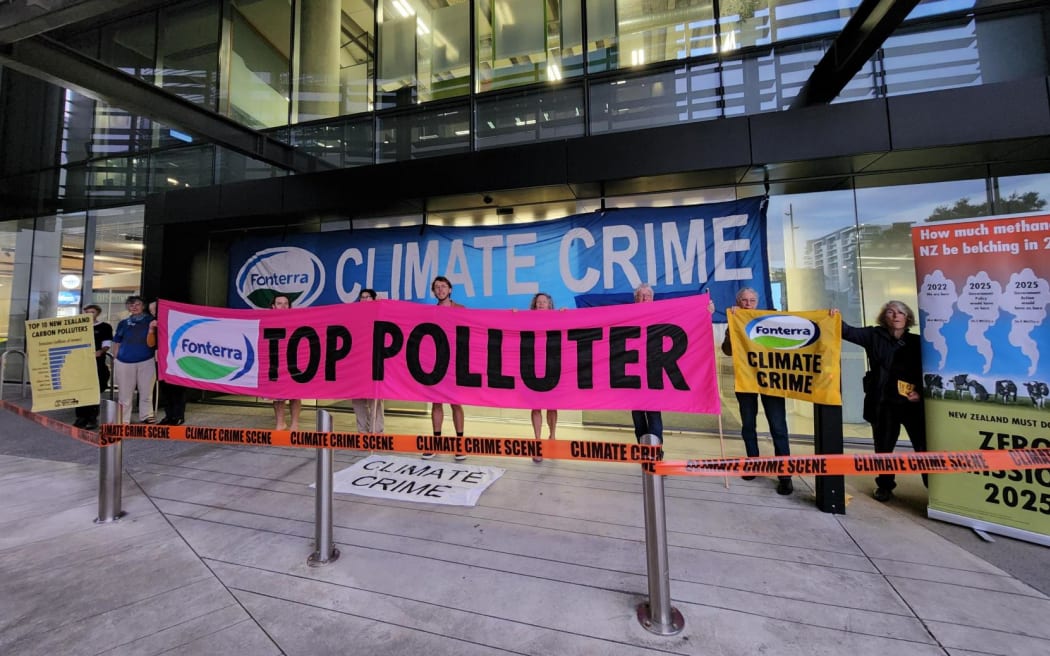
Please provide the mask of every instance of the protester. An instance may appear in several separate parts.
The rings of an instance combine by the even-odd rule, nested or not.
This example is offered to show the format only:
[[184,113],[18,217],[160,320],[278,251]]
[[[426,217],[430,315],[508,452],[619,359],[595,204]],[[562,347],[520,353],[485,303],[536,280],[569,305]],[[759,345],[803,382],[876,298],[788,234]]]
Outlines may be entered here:
[[[790,456],[790,449],[786,416],[785,397],[746,392],[736,392],[741,418],[741,436],[745,445],[745,449],[747,457],[756,457],[760,455],[757,437],[757,425],[758,403],[760,398],[774,446],[775,456]],[[758,305],[758,292],[752,288],[744,286],[736,294],[736,307],[743,309],[756,309]],[[776,490],[779,495],[790,495],[793,491],[792,476],[780,476]],[[732,345],[728,329],[721,347],[724,355],[732,356]],[[743,476],[743,480],[753,480],[755,476]],[[727,308],[727,314],[733,313],[737,308]]]
[[[275,418],[275,430],[286,430],[286,425],[284,415],[284,405],[287,400],[289,410],[289,428],[294,431],[299,429],[299,420],[301,408],[301,400],[297,399],[273,399],[273,403]],[[291,308],[291,301],[290,297],[284,294],[277,294],[273,299],[271,303],[271,309],[286,310]]]
[[[863,347],[867,357],[869,371],[865,374],[863,385],[865,394],[863,418],[872,425],[875,453],[893,453],[903,425],[916,452],[926,452],[925,414],[922,399],[922,370],[920,337],[909,330],[915,323],[915,316],[911,308],[901,301],[892,300],[882,305],[875,326],[857,328],[842,321],[842,339]],[[881,502],[886,502],[893,498],[893,490],[896,486],[894,474],[879,474],[872,497]],[[923,483],[927,484],[927,475],[923,473]]]
[[[658,411],[633,410],[631,414],[636,437],[639,441],[643,435],[652,434],[658,438],[658,443],[663,444],[663,431],[662,414]],[[649,284],[643,283],[634,290],[634,303],[641,303],[654,302],[654,291]]]
[[[365,433],[381,433],[384,429],[384,414],[383,401],[379,399],[362,398],[352,400],[358,432]],[[357,302],[374,302],[377,296],[375,290],[366,288],[361,290],[358,296]]]
[[[530,310],[551,310],[555,309],[551,295],[541,292],[534,295],[530,304]],[[531,420],[534,432],[534,436],[537,441],[541,439],[543,420],[543,409],[533,409],[531,412]],[[558,411],[549,409],[546,412],[546,421],[549,431],[549,439],[553,440],[556,439],[556,427],[558,416]],[[533,457],[533,462],[542,462],[542,457]]]
[[127,298],[125,304],[130,315],[119,322],[112,340],[114,355],[114,381],[118,388],[118,400],[121,410],[121,422],[126,424],[131,423],[131,406],[137,389],[139,398],[138,409],[139,421],[145,423],[153,423],[153,387],[156,375],[156,369],[154,361],[154,349],[147,344],[147,337],[153,316],[146,312],[144,301],[140,296],[132,295]]
[[[444,276],[436,276],[432,282],[431,291],[436,300],[436,305],[440,307],[456,307],[460,308],[464,306],[452,300],[452,283]],[[443,403],[433,402],[431,409],[431,415],[433,432],[434,436],[441,436],[444,417]],[[450,404],[453,420],[453,425],[457,436],[462,437],[464,433],[464,416],[462,406],[458,404]],[[454,460],[461,461],[467,459],[465,454],[457,453]],[[420,456],[424,459],[434,458],[434,453],[424,453]]]
[[[186,387],[162,380],[158,377],[159,395],[164,399],[165,415],[157,424],[164,425],[182,425],[185,419]],[[150,324],[147,342],[151,347],[156,348],[158,343],[158,320],[154,319]],[[158,317],[156,300],[149,303],[149,309],[151,316]]]
[[[94,303],[84,307],[83,311],[92,316],[93,323],[96,371],[101,395],[105,391],[110,377],[110,373],[106,361],[106,355],[112,346],[113,330],[110,324],[100,320],[102,308]],[[76,417],[73,426],[90,430],[97,429],[100,408],[98,404],[85,406],[78,406],[75,411]]]

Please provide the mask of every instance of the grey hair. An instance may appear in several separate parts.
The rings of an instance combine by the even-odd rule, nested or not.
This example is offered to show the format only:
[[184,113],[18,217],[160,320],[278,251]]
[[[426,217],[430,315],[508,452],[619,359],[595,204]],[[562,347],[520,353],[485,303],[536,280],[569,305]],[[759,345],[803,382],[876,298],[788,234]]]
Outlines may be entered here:
[[634,289],[634,301],[638,302],[641,292],[648,289],[652,292],[652,287],[647,283],[643,283]]

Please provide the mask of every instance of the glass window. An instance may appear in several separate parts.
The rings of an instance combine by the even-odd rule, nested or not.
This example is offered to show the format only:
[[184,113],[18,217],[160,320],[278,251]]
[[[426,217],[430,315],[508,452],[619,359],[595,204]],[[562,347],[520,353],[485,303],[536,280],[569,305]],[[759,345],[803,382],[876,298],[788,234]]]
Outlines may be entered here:
[[657,62],[677,60],[716,52],[713,6],[712,0],[671,0],[658,6],[636,0],[586,0],[587,26],[585,31],[589,73],[641,66]]
[[573,86],[537,90],[496,97],[480,97],[477,101],[477,148],[484,149],[537,141],[584,136],[584,100],[582,87]]
[[[593,81],[590,85],[590,128],[592,133],[596,133],[638,129],[681,122],[688,120],[690,95],[688,91],[691,76],[686,68],[677,68],[673,70],[616,79]],[[705,78],[702,74],[696,81],[709,81],[710,77]]]
[[231,4],[231,53],[227,75],[229,88],[229,117],[252,128],[265,128],[286,125],[289,119],[291,34],[291,8],[288,0],[234,0]]
[[211,144],[153,152],[150,161],[152,178],[150,192],[168,191],[183,188],[208,186],[214,183],[214,148]]
[[373,164],[373,123],[369,116],[358,119],[292,128],[291,134],[292,145],[340,168]]
[[991,213],[996,215],[1035,212],[1047,212],[1050,199],[1050,174],[1034,174],[1030,175],[1005,176],[995,179],[995,198]]
[[[22,220],[0,222],[0,351],[10,349],[25,352],[25,339],[24,322],[28,315],[29,272],[31,267],[31,257],[33,245],[33,220]],[[5,380],[20,380],[24,362],[17,355],[8,358],[7,369],[3,374]]]
[[[156,25],[155,14],[152,12],[103,27],[100,38],[100,60],[105,64],[150,84],[155,84],[155,70],[154,66],[156,45],[155,38]],[[97,104],[91,149],[93,154],[100,155],[146,150],[153,145],[153,125],[148,117],[134,115],[117,107],[101,102]]]
[[470,107],[463,105],[403,114],[381,116],[378,121],[377,150],[377,163],[421,158],[470,151]]
[[372,3],[364,0],[317,0],[297,3],[295,63],[295,89],[292,108],[294,122],[305,122],[371,110],[371,78],[374,61],[374,12]]
[[137,205],[94,211],[90,214],[95,224],[95,235],[93,259],[92,301],[103,308],[102,317],[114,326],[126,313],[124,302],[128,295],[139,292],[142,274],[144,206]]
[[470,22],[470,4],[465,0],[450,0],[442,6],[434,7],[420,0],[382,0],[379,22],[379,60],[377,88],[377,107],[381,109],[467,95],[470,90],[471,61]]
[[476,0],[476,11],[478,50],[478,91],[485,91],[545,81],[555,81],[562,78],[558,61],[548,60],[548,36],[551,40],[550,49],[553,55],[559,51],[560,30],[560,9],[556,2],[551,4],[534,0]]
[[218,185],[246,180],[263,179],[286,176],[288,172],[283,169],[228,149],[216,146],[217,158]]
[[[207,2],[200,4],[171,8],[162,10],[159,25],[159,34],[157,72],[157,84],[166,91],[211,111],[218,111],[218,60],[220,20],[218,3]],[[159,144],[164,145],[189,139],[188,135],[173,134],[168,130],[162,130]]]

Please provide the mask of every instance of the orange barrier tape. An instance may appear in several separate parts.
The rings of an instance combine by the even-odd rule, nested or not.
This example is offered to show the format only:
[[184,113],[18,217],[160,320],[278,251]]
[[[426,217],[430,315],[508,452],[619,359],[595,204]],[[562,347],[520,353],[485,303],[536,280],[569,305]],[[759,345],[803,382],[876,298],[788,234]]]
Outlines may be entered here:
[[663,475],[689,475],[710,476],[741,475],[785,476],[790,475],[866,475],[886,473],[896,474],[997,471],[1050,468],[1050,448],[1032,449],[959,451],[955,452],[931,452],[900,454],[849,454],[712,459],[658,462],[654,464],[655,473]]
[[100,435],[94,432],[74,427],[67,423],[29,410],[9,402],[0,400],[0,408],[9,411],[52,430],[66,435],[84,443],[97,447],[102,446]]
[[356,450],[390,452],[482,455],[491,456],[536,457],[559,459],[630,463],[650,463],[663,457],[662,448],[637,444],[571,440],[538,440],[527,438],[470,437],[418,435],[366,434],[342,432],[322,432],[191,426],[171,426],[139,424],[101,426],[103,447],[120,439],[181,440],[194,442],[308,448],[331,448],[337,450]]

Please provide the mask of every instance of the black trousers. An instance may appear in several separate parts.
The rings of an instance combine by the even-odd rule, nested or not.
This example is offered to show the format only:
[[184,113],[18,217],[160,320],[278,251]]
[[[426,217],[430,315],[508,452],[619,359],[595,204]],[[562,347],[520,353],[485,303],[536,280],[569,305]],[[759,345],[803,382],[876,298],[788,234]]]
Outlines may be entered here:
[[[99,381],[100,395],[104,392],[108,385],[110,374],[109,370],[105,362],[105,357],[100,358],[96,358],[96,365],[98,381]],[[100,405],[91,405],[89,406],[80,406],[75,409],[75,416],[79,419],[83,419],[93,421],[97,421],[100,413]]]
[[[875,453],[890,453],[894,451],[900,435],[900,429],[904,427],[916,452],[923,452],[927,451],[924,403],[920,402],[880,403],[873,429]],[[876,483],[879,488],[891,490],[896,487],[895,474],[880,474],[876,479]],[[927,481],[927,475],[923,474],[924,485]]]
[[166,382],[162,380],[159,383],[160,393],[164,400],[165,417],[169,419],[179,419],[181,420],[185,418],[186,395],[186,388],[182,386]]

